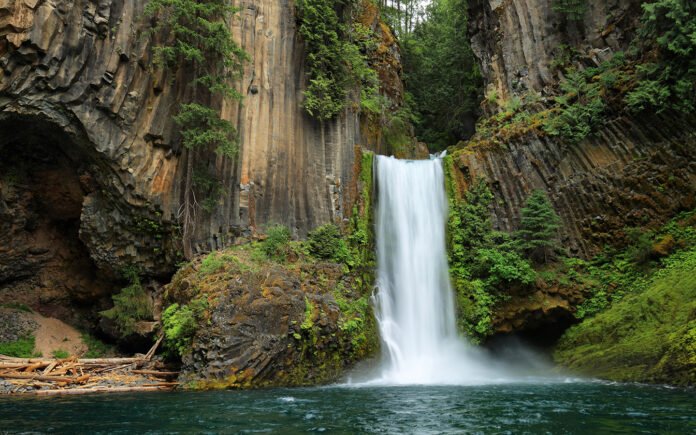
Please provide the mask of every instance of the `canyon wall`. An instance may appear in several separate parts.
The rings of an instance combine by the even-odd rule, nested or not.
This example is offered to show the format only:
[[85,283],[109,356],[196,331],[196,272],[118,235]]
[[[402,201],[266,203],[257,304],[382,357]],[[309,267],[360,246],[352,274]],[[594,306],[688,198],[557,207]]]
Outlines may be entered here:
[[[513,231],[519,223],[519,212],[532,189],[545,189],[563,221],[562,235],[563,245],[572,254],[588,257],[599,252],[605,245],[625,242],[624,227],[656,227],[679,211],[693,208],[696,204],[696,118],[671,113],[635,115],[621,113],[608,116],[603,126],[580,144],[565,143],[560,137],[529,135],[513,140],[504,147],[484,149],[476,147],[465,149],[455,155],[464,183],[480,176],[489,180],[496,198],[493,205],[494,223],[497,229]],[[471,0],[470,5],[471,41],[480,63],[488,93],[494,92],[502,101],[532,93],[537,94],[543,104],[552,95],[563,75],[552,67],[564,46],[578,53],[579,67],[597,65],[617,51],[626,49],[635,33],[641,13],[640,0],[587,1],[588,8],[581,20],[574,21],[552,10],[553,0]]]
[[[0,152],[7,156],[23,150],[34,157],[64,162],[80,181],[77,194],[82,205],[79,215],[79,237],[98,268],[114,273],[125,266],[135,266],[147,274],[166,276],[180,259],[178,215],[182,200],[182,165],[176,129],[171,119],[187,90],[185,78],[153,68],[148,31],[151,25],[143,16],[144,3],[131,0],[0,0]],[[231,23],[235,38],[250,56],[237,89],[245,96],[241,103],[222,103],[223,117],[236,123],[241,145],[236,159],[210,155],[197,163],[221,180],[221,195],[213,212],[198,210],[193,250],[206,251],[231,244],[237,234],[273,223],[286,224],[299,236],[320,224],[342,220],[352,175],[355,145],[361,143],[359,104],[350,104],[339,118],[322,125],[305,114],[301,106],[305,84],[303,43],[297,35],[293,0],[239,0],[239,12]],[[20,206],[5,193],[0,199],[13,229],[3,228],[4,253],[0,253],[0,264],[6,263],[5,257],[23,257],[35,237],[23,225],[22,211],[8,211]],[[385,42],[385,53],[392,60],[379,75],[399,75],[397,43],[375,16],[370,25]],[[8,163],[2,169],[2,188],[32,191],[32,185],[42,184],[28,163],[21,183],[10,184]]]
[[[185,167],[173,117],[188,91],[185,76],[178,72],[154,68],[149,31],[154,24],[144,17],[145,2],[130,0],[0,0],[0,303],[23,303],[38,311],[90,329],[99,321],[98,311],[111,307],[110,295],[123,286],[123,270],[131,269],[162,282],[168,279],[183,259],[179,223]],[[236,126],[240,141],[235,159],[210,154],[198,157],[195,165],[220,180],[219,197],[212,211],[197,209],[193,245],[195,254],[219,249],[272,223],[286,224],[297,237],[326,222],[342,223],[357,191],[354,163],[357,145],[375,149],[383,146],[360,111],[355,91],[341,116],[322,124],[309,117],[302,108],[305,80],[303,43],[297,33],[293,0],[235,0],[239,11],[230,22],[234,38],[250,56],[236,85],[243,98],[241,102],[217,102],[223,117]],[[384,84],[382,91],[398,105],[403,97],[398,45],[375,8],[358,10],[363,16],[351,17],[372,28],[381,51],[371,60]]]

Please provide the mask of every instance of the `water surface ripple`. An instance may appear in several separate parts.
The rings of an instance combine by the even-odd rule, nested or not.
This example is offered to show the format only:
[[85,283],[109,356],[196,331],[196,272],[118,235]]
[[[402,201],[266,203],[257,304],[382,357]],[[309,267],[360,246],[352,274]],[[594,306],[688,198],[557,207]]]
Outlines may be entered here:
[[591,382],[576,383],[516,384],[472,386],[337,387],[210,392],[188,392],[108,395],[50,398],[0,398],[0,433],[281,433],[285,434],[319,432],[347,434],[352,433],[406,433],[429,434],[456,433],[568,433],[573,434],[610,433],[696,433],[696,391],[662,387]]

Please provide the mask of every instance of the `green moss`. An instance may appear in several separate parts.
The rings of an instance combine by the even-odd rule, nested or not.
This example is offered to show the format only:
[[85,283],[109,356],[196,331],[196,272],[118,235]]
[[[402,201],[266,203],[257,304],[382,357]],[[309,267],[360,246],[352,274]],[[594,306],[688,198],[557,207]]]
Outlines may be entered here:
[[82,341],[86,345],[88,349],[86,353],[81,357],[88,358],[99,358],[115,354],[115,350],[113,346],[108,345],[96,338],[84,332],[81,336]]
[[199,274],[202,276],[210,275],[224,268],[225,264],[230,262],[234,262],[238,261],[234,256],[230,255],[221,254],[217,252],[213,252],[206,256],[202,261],[199,270]]
[[35,344],[35,340],[34,336],[27,336],[11,342],[0,343],[0,355],[22,358],[29,358],[37,356],[37,354],[34,350]]
[[52,352],[52,356],[55,358],[60,359],[64,359],[69,357],[70,356],[69,352],[66,351],[62,349],[57,349]]
[[666,382],[674,384],[696,384],[696,348],[693,341],[696,336],[696,273],[696,250],[692,249],[674,255],[666,262],[666,266],[654,275],[644,292],[627,296],[605,311],[568,330],[562,338],[554,355],[555,360],[561,365],[579,373],[621,381]]
[[312,302],[305,296],[305,316],[302,324],[301,325],[301,330],[311,330],[314,325],[313,319],[314,313],[315,308]]
[[34,312],[33,311],[30,307],[25,304],[16,302],[12,302],[10,303],[6,303],[0,304],[0,307],[13,309],[22,311],[30,313]]
[[374,238],[372,222],[373,186],[373,174],[374,154],[366,151],[362,151],[359,155],[360,162],[358,178],[359,188],[358,197],[353,207],[351,214],[347,240],[354,260],[358,266],[369,267],[374,264]]

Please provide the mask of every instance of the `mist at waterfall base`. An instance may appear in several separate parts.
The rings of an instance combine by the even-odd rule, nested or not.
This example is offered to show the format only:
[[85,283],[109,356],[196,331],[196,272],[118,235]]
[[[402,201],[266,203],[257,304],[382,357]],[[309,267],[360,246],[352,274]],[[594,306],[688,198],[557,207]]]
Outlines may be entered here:
[[455,300],[450,282],[446,251],[446,224],[448,203],[445,191],[442,163],[439,158],[414,161],[376,156],[376,178],[378,197],[376,206],[377,290],[373,300],[382,343],[382,356],[377,368],[357,369],[348,383],[369,385],[468,385],[514,382],[562,381],[562,378],[549,376],[551,366],[545,359],[518,343],[510,341],[502,353],[494,357],[481,348],[472,346],[457,333]]

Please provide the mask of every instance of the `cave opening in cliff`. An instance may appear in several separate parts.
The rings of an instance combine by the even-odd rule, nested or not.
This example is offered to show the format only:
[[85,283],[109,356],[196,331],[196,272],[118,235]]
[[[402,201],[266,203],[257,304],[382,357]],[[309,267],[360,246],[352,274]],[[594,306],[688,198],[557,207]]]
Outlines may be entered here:
[[531,320],[514,332],[497,334],[491,337],[485,344],[488,349],[495,354],[504,354],[511,348],[516,348],[520,345],[533,350],[541,354],[550,354],[559,340],[567,329],[579,322],[570,312],[562,310],[556,310],[535,321]]
[[0,303],[21,303],[46,316],[60,319],[76,326],[91,329],[95,324],[97,310],[114,290],[113,280],[99,271],[91,259],[87,248],[80,239],[80,220],[84,198],[96,185],[91,176],[88,165],[92,162],[76,142],[57,125],[34,118],[10,117],[0,121]]

